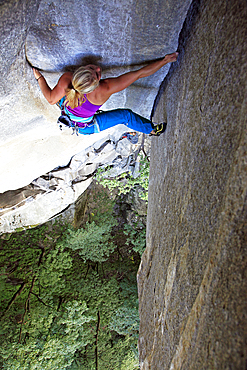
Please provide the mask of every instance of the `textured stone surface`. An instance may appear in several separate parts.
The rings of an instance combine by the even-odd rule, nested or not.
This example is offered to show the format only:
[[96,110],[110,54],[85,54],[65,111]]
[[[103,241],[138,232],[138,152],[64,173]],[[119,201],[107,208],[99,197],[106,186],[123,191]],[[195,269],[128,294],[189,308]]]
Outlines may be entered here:
[[143,143],[143,135],[138,135],[138,143],[132,144],[128,139],[120,137],[126,130],[126,126],[120,124],[117,130],[113,128],[106,131],[108,134],[90,146],[75,155],[62,167],[56,168],[43,176],[32,181],[30,185],[19,189],[5,192],[0,195],[0,233],[11,232],[15,230],[30,227],[45,222],[61,212],[71,204],[75,202],[80,195],[85,191],[90,184],[95,172],[99,166],[113,165],[112,166],[116,176],[124,172],[134,172],[136,157]]
[[[117,75],[128,70],[132,64],[139,64],[162,56],[167,53],[175,50],[177,46],[177,39],[190,1],[173,1],[173,8],[169,7],[169,0],[161,4],[157,1],[145,0],[145,4],[128,1],[121,2],[108,0],[107,2],[97,1],[92,2],[67,0],[61,1],[37,1],[11,0],[0,5],[0,11],[2,24],[1,35],[1,97],[0,108],[1,142],[8,142],[14,138],[17,150],[21,148],[18,144],[18,136],[23,133],[27,138],[27,143],[22,141],[22,145],[33,154],[34,148],[31,142],[35,130],[39,130],[39,144],[42,152],[46,152],[52,144],[46,140],[56,129],[56,122],[59,112],[57,106],[50,106],[42,96],[26,59],[32,64],[42,69],[50,86],[54,86],[58,78],[64,70],[86,62],[100,62],[106,69],[106,74]],[[123,92],[114,96],[104,108],[109,109],[120,107],[132,108],[145,116],[149,116],[158,87],[170,66],[166,66],[154,76],[139,82],[134,86]],[[15,158],[10,151],[8,167],[13,169],[16,174],[16,185],[11,177],[5,176],[5,190],[11,190],[30,184],[29,173],[34,170],[36,179],[38,170],[33,168],[35,163],[24,165],[27,155],[23,153],[23,167],[20,174],[15,163]],[[51,170],[53,164],[46,160],[46,171],[42,166],[39,175]],[[60,150],[56,147],[56,154],[53,154],[53,162],[60,157]],[[7,172],[4,161],[1,165],[1,172]],[[61,133],[57,132],[58,141]]]
[[[163,56],[177,49],[178,36],[191,0],[182,1],[178,0],[146,0],[139,2],[128,0],[97,0],[93,1],[61,0],[48,1],[44,0],[9,0],[0,2],[1,31],[0,36],[1,47],[0,64],[1,71],[0,76],[1,89],[0,94],[0,124],[1,132],[0,139],[1,171],[0,193],[25,187],[35,179],[51,171],[56,167],[65,165],[72,157],[100,139],[107,137],[108,133],[77,138],[71,137],[61,134],[57,127],[56,122],[60,112],[58,107],[49,105],[42,95],[33,74],[30,64],[40,68],[52,88],[63,71],[88,62],[99,63],[104,69],[103,77],[110,75],[115,76],[141,66],[146,62]],[[110,109],[120,107],[127,107],[149,118],[158,88],[170,66],[166,66],[155,75],[140,81],[124,91],[113,96],[102,109]]]
[[[96,0],[91,4],[87,1],[67,0],[60,0],[51,2],[41,1],[37,17],[28,34],[26,42],[26,55],[30,63],[46,71],[56,72],[89,62],[98,63],[103,66],[103,76],[119,75],[129,69],[131,65],[135,67],[147,61],[161,57],[167,53],[173,51],[177,48],[177,39],[187,11],[190,1],[171,1],[145,0],[141,2],[132,1]],[[157,90],[169,66],[166,66],[154,76],[140,80],[128,89],[112,97],[106,105],[106,108],[119,107],[128,107],[145,116],[149,116]]]
[[177,63],[173,65],[160,91],[154,111],[159,118],[167,117],[168,124],[166,133],[152,142],[148,216],[147,248],[143,256],[138,276],[140,311],[140,335],[139,342],[141,369],[199,370],[224,369],[245,369],[247,361],[246,274],[247,247],[246,228],[246,200],[247,178],[246,158],[247,76],[247,52],[246,34],[247,8],[246,1],[227,1],[194,1],[179,40],[180,55]]

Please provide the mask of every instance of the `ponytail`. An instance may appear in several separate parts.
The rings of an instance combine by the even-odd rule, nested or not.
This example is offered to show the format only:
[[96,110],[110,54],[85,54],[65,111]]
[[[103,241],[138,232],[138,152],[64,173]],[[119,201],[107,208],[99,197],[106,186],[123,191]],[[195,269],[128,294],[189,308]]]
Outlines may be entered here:
[[99,80],[95,78],[92,72],[92,69],[90,69],[90,66],[83,66],[81,67],[80,67],[74,72],[72,80],[72,84],[73,88],[69,89],[67,89],[66,94],[66,104],[68,104],[72,109],[79,106],[80,105],[84,102],[84,95],[93,91],[97,88],[99,84]]
[[82,100],[83,100],[80,94],[73,88],[66,90],[66,97],[65,104],[70,106],[73,109],[77,107],[82,104]]

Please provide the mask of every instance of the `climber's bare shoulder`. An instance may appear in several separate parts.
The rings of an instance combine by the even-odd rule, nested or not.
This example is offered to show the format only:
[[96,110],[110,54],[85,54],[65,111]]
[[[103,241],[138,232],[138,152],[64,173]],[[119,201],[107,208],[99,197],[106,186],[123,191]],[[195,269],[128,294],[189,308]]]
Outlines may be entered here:
[[73,73],[71,72],[65,72],[59,79],[57,85],[57,86],[60,85],[58,86],[65,89],[65,90],[70,87],[71,87],[72,80],[73,76]]
[[50,104],[54,104],[58,102],[62,97],[66,95],[66,92],[68,88],[72,88],[72,80],[73,74],[70,72],[66,72],[60,77],[56,86],[52,89],[48,95],[47,99]]
[[109,98],[112,94],[109,90],[109,88],[107,80],[101,79],[98,87],[90,93],[87,94],[87,97],[89,101],[93,104],[99,105],[103,105]]

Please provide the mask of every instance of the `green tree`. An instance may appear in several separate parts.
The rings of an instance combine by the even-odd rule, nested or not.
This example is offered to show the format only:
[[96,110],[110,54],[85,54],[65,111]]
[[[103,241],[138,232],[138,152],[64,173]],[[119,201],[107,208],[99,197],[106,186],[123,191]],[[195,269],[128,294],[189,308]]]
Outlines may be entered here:
[[98,169],[96,176],[97,181],[103,186],[108,189],[112,192],[114,189],[118,189],[118,194],[125,194],[129,193],[131,189],[133,189],[138,186],[142,188],[142,191],[140,193],[140,197],[147,202],[148,200],[149,173],[150,164],[148,159],[145,155],[140,161],[140,169],[138,174],[134,178],[129,172],[125,172],[116,177],[111,177],[111,166],[107,166],[106,168],[102,168]]
[[50,309],[42,307],[36,308],[33,313],[28,315],[23,332],[23,341],[15,341],[11,338],[11,342],[5,341],[0,349],[0,353],[4,362],[2,368],[8,370],[15,370],[20,369],[25,370],[34,369],[38,369],[42,370],[47,369],[66,369],[74,362],[74,355],[77,350],[82,348],[87,345],[88,341],[87,336],[84,332],[84,324],[91,321],[92,317],[85,313],[88,311],[85,303],[77,301],[67,303],[64,307],[64,310],[60,312]]
[[0,318],[0,368],[5,369],[38,369],[103,370],[120,369],[129,370],[138,369],[138,353],[137,349],[138,327],[138,306],[136,280],[136,273],[140,260],[139,250],[135,251],[133,245],[130,241],[133,227],[124,233],[123,227],[118,226],[113,211],[114,203],[112,199],[98,194],[94,199],[94,207],[88,213],[88,220],[81,229],[76,230],[60,223],[49,223],[38,228],[11,235],[4,235],[0,241],[0,285],[1,289],[0,300],[2,310]]
[[106,261],[109,256],[114,250],[116,246],[113,244],[111,232],[116,223],[114,219],[111,216],[109,221],[97,225],[93,220],[90,224],[88,221],[83,229],[75,230],[70,229],[65,245],[73,250],[77,250],[84,262],[88,260],[95,262],[101,262]]

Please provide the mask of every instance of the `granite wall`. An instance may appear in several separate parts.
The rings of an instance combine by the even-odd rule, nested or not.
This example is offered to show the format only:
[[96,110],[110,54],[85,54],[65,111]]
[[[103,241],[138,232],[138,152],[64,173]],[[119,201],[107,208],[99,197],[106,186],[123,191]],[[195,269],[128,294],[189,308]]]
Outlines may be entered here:
[[[140,67],[151,61],[176,50],[178,43],[178,37],[191,0],[143,0],[142,2],[130,0],[97,0],[91,1],[79,0],[2,0],[0,4],[0,41],[1,45],[0,60],[0,155],[1,159],[0,170],[1,174],[0,189],[0,231],[12,231],[16,228],[43,222],[63,209],[77,198],[86,186],[81,186],[80,191],[74,190],[72,177],[67,176],[68,182],[62,184],[58,178],[58,192],[52,193],[53,183],[48,184],[49,202],[40,207],[37,201],[41,196],[36,192],[30,193],[33,182],[42,184],[42,178],[58,167],[67,167],[73,158],[93,146],[97,141],[108,140],[109,132],[77,137],[60,132],[56,124],[60,111],[58,107],[49,105],[43,96],[33,75],[31,65],[41,70],[52,88],[65,70],[73,70],[81,64],[96,63],[103,67],[102,77],[115,76]],[[170,66],[166,65],[154,75],[139,81],[120,93],[114,94],[102,108],[105,110],[124,107],[129,108],[146,117],[150,116],[154,100],[160,85]],[[5,203],[11,193],[17,195],[22,202],[13,208],[13,201]],[[123,132],[121,129],[118,133],[118,139]],[[25,207],[24,216],[20,207]],[[49,204],[57,205],[49,209]],[[89,170],[80,168],[81,172]]]
[[247,91],[246,87],[247,75],[247,2],[242,0],[229,1],[217,0],[194,0],[191,5],[180,36],[178,49],[180,53],[178,62],[173,65],[161,87],[153,109],[154,116],[168,121],[166,134],[152,141],[148,216],[147,247],[142,259],[138,275],[140,314],[140,331],[139,344],[141,369],[166,370],[195,370],[227,369],[245,370],[247,365],[247,278],[246,198],[247,180],[246,141]]
[[[0,184],[0,192],[17,189],[28,184],[33,180],[69,160],[73,155],[86,148],[88,140],[81,139],[79,144],[61,134],[57,128],[56,122],[60,113],[58,107],[49,105],[42,95],[33,75],[31,65],[41,69],[51,87],[55,85],[60,75],[66,70],[71,70],[82,64],[97,63],[104,67],[102,77],[115,76],[133,69],[140,67],[150,60],[156,59],[176,50],[178,42],[178,37],[191,0],[182,1],[178,0],[145,0],[141,3],[130,0],[96,0],[92,2],[72,0],[9,0],[0,2],[0,39],[1,43],[0,62],[0,82],[1,86],[0,97],[0,155],[5,158],[1,163],[0,171],[6,173]],[[169,69],[168,65],[154,75],[139,81],[128,89],[113,96],[102,109],[127,107],[149,118],[159,86]],[[89,145],[93,144],[92,139]]]

